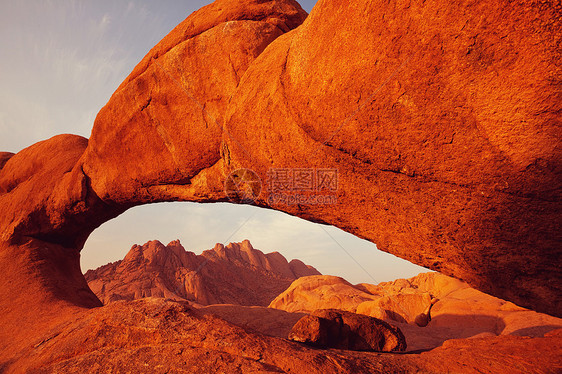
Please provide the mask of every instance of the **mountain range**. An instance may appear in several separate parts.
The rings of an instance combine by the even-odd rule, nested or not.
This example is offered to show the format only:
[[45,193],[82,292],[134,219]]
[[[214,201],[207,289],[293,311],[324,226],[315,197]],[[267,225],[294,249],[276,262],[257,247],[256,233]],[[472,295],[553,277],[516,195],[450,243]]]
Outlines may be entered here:
[[279,252],[266,253],[254,248],[248,240],[226,245],[218,244],[200,255],[187,251],[177,239],[166,245],[154,239],[142,245],[134,245],[123,259],[86,272],[85,276],[91,289],[105,305],[122,300],[131,301],[141,299],[169,299],[186,303],[207,315],[217,316],[233,324],[268,335],[286,339],[291,329],[300,318],[321,309],[335,309],[377,318],[398,327],[406,337],[408,351],[434,349],[453,339],[506,336],[523,336],[529,338],[540,338],[554,330],[562,328],[562,319],[532,311],[476,290],[464,282],[436,272],[422,273],[412,278],[374,284],[362,283],[353,285],[341,277],[326,275],[297,259],[289,261]]
[[278,252],[264,253],[256,248],[246,239],[240,243],[218,244],[212,249],[206,250],[200,255],[187,251],[177,239],[166,246],[155,240],[142,245],[134,245],[123,259],[86,272],[85,277],[91,289],[104,304],[120,300],[132,300],[147,297],[162,297],[175,300],[187,300],[200,305],[221,304],[231,304],[253,306],[266,306],[276,297],[290,286],[292,282],[303,276],[321,275],[316,269],[296,259],[289,261]]

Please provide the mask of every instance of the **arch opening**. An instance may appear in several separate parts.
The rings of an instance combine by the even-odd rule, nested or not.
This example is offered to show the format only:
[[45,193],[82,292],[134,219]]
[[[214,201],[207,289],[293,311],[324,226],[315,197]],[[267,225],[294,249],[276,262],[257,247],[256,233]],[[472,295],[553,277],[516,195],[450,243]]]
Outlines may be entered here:
[[250,205],[242,205],[227,203],[166,202],[139,206],[132,208],[115,218],[106,222],[91,234],[81,252],[81,267],[83,272],[124,258],[133,244],[141,245],[152,240],[158,240],[164,244],[178,239],[186,250],[199,254],[203,251],[213,248],[216,243],[225,244],[249,240],[255,248],[265,252],[279,252],[289,260],[298,259],[318,269],[322,274],[339,276],[353,283],[376,283],[411,277],[430,270],[385,252],[379,250],[375,244],[346,232],[336,227],[312,222],[278,211]]

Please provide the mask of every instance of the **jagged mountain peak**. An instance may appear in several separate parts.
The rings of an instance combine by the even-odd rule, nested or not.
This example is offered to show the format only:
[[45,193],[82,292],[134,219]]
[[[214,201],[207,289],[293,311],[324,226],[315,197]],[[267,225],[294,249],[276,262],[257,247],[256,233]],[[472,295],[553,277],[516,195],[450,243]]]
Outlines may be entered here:
[[211,249],[198,255],[185,249],[179,240],[175,240],[166,245],[157,240],[153,240],[141,245],[134,244],[123,260],[86,272],[85,276],[94,293],[105,303],[117,300],[131,300],[149,296],[191,300],[200,304],[227,303],[246,305],[266,305],[296,279],[302,276],[320,274],[314,267],[306,265],[300,260],[289,261],[279,252],[265,254],[252,246],[249,240],[225,245],[218,243]]

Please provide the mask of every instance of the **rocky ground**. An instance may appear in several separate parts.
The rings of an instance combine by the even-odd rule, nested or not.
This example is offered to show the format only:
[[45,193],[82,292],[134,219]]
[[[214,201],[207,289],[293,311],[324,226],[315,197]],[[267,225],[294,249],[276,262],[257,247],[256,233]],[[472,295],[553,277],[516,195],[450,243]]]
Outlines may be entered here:
[[[202,257],[185,251],[176,241],[167,246],[154,241],[142,246],[134,246],[124,260],[101,267],[88,276],[102,297],[117,293],[128,296],[122,299],[107,297],[106,305],[90,309],[60,303],[56,310],[46,310],[36,318],[18,325],[6,325],[0,336],[14,336],[10,339],[0,339],[0,370],[7,373],[33,372],[96,373],[119,372],[172,373],[418,373],[463,373],[467,372],[510,373],[554,373],[562,369],[562,324],[560,319],[528,310],[473,289],[465,283],[437,273],[425,273],[412,278],[377,284],[352,284],[337,276],[313,275],[297,278],[267,306],[240,305],[249,297],[237,286],[238,298],[230,299],[239,303],[206,305],[180,297],[201,294],[195,287],[189,293],[173,292],[174,300],[166,299],[167,285],[188,284],[183,277],[189,267],[209,258],[209,267],[217,260],[227,274],[237,273],[237,279],[258,279],[270,286],[276,282],[286,285],[287,277],[280,276],[293,262],[282,261],[268,262],[268,258],[280,259],[279,255],[264,254],[253,248],[249,242],[216,247]],[[378,353],[315,347],[287,340],[295,325],[304,316],[329,308],[362,314],[382,319],[401,330],[406,342],[405,352]],[[261,289],[254,284],[246,283],[250,296]],[[317,273],[311,266],[299,267]],[[205,279],[214,282],[209,273]],[[32,331],[23,327],[33,325]]]
[[[297,311],[307,307],[299,295],[310,295],[310,308],[329,302],[396,322],[415,346],[435,349],[397,354],[315,349],[259,332],[259,324],[248,321],[251,331],[177,301],[161,299],[123,300],[103,305],[88,286],[80,270],[80,252],[91,231],[135,205],[166,201],[226,202],[225,179],[239,168],[250,169],[265,182],[272,168],[337,170],[338,180],[331,190],[338,204],[276,204],[264,190],[253,203],[337,227],[375,243],[382,250],[444,274],[465,280],[471,287],[538,312],[562,317],[560,257],[562,185],[560,115],[561,3],[553,0],[409,1],[319,1],[309,16],[294,0],[217,0],[186,18],[144,57],[97,115],[90,138],[65,134],[41,141],[15,154],[0,153],[0,369],[4,372],[260,372],[331,373],[458,372],[555,373],[561,371],[561,335],[557,323],[465,287],[440,295],[422,282],[373,286],[319,279],[274,304]],[[155,282],[138,289],[140,294],[176,292]],[[267,330],[280,333],[285,327],[278,325]],[[342,292],[342,301],[328,296]],[[235,314],[232,306],[219,308]],[[251,309],[255,315],[272,313]],[[206,293],[218,297],[215,289]]]
[[[326,363],[318,365],[318,370],[328,372],[439,372],[531,372],[549,373],[562,368],[557,347],[561,346],[562,319],[532,311],[473,289],[466,283],[432,271],[409,279],[400,279],[375,285],[364,283],[354,285],[339,277],[324,275],[299,276],[267,306],[243,305],[247,300],[242,288],[237,288],[239,297],[233,302],[208,305],[174,295],[179,304],[153,298],[143,301],[164,308],[181,305],[190,316],[202,316],[214,322],[217,317],[226,322],[222,328],[240,328],[257,342],[264,342],[263,349],[270,351],[298,348],[302,355],[322,353],[325,360],[337,363],[338,370]],[[287,341],[293,327],[304,315],[317,313],[319,309],[336,309],[379,318],[399,328],[406,338],[406,354],[378,354],[327,349],[320,350]],[[183,274],[184,262],[174,262],[189,254],[175,242],[165,247],[155,240],[142,246],[134,246],[123,260],[89,272],[86,277],[95,288],[106,290],[99,296],[108,295],[110,289],[129,290],[130,299],[142,298],[155,283],[146,283],[140,279],[162,279],[162,274]],[[221,269],[229,274],[236,272],[242,280],[259,272],[262,276],[261,281],[272,284],[279,282],[285,285],[288,278],[278,277],[289,263],[285,260],[264,267],[270,254],[265,255],[246,242],[224,246],[218,245],[200,257],[216,260],[216,252],[222,253]],[[297,363],[279,362],[279,355],[267,362],[282,372],[305,372],[305,367],[293,367]],[[117,303],[107,300],[111,308],[126,309],[138,304]],[[244,342],[222,342],[244,350]],[[248,293],[255,293],[254,285],[247,282]],[[242,361],[243,372],[251,369],[248,362]],[[377,365],[363,363],[371,359],[375,354]],[[304,265],[299,267],[317,273],[313,267]],[[141,284],[145,285],[144,291],[136,293],[130,290],[139,290]],[[143,278],[136,277],[141,270],[144,274]],[[356,360],[359,366],[349,366]],[[192,294],[202,293],[192,289]]]
[[240,327],[216,316],[193,309],[184,302],[176,302],[153,298],[132,301],[119,301],[106,306],[73,314],[65,322],[32,341],[16,356],[9,359],[1,356],[3,373],[29,373],[105,373],[109,372],[172,373],[360,373],[554,373],[561,371],[562,330],[553,331],[540,338],[533,338],[517,336],[481,337],[473,339],[449,340],[441,347],[422,353],[374,353],[316,349]]

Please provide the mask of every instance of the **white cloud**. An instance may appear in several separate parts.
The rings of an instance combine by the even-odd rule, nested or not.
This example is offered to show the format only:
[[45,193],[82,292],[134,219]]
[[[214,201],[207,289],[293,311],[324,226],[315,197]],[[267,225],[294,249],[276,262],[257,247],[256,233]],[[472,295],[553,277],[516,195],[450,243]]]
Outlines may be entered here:
[[110,24],[111,20],[111,19],[110,15],[106,14],[102,17],[102,18],[100,22],[100,28],[102,29],[106,29],[106,27]]

